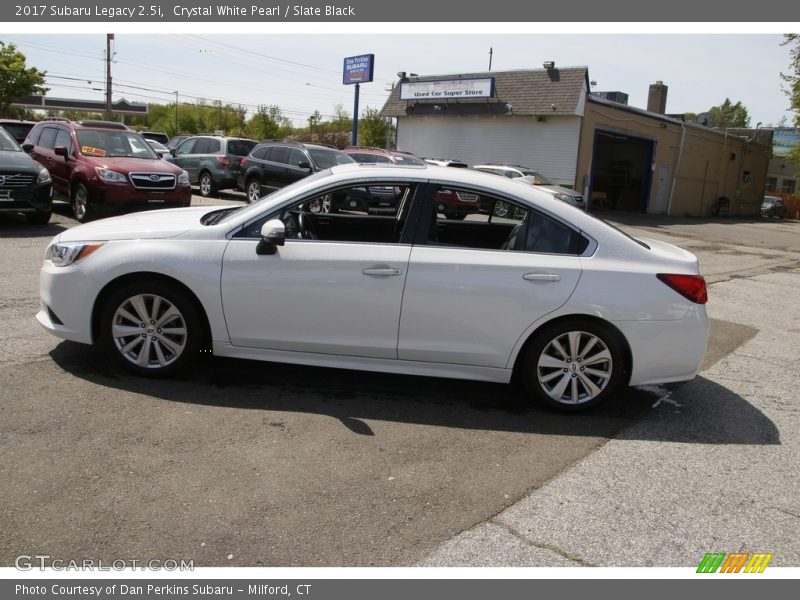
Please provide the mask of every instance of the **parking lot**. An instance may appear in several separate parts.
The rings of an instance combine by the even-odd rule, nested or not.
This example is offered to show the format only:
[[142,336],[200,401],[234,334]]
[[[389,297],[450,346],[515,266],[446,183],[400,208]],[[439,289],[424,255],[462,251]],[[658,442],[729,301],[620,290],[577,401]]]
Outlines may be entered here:
[[[673,242],[697,254],[710,285],[711,346],[698,379],[675,388],[652,386],[627,390],[601,409],[580,417],[559,415],[526,406],[512,388],[501,385],[207,358],[175,380],[144,380],[109,367],[88,347],[52,338],[36,324],[39,265],[50,237],[76,224],[65,207],[59,207],[49,226],[30,226],[21,219],[0,216],[1,287],[0,292],[0,385],[4,391],[0,411],[0,565],[11,566],[17,554],[44,554],[67,559],[193,559],[198,566],[530,565],[693,566],[706,551],[762,551],[776,553],[772,565],[796,565],[800,559],[800,475],[800,415],[795,394],[798,358],[797,291],[800,287],[800,222],[771,220],[698,220],[614,214],[608,217],[628,232]],[[238,204],[240,196],[227,194],[224,201]]]

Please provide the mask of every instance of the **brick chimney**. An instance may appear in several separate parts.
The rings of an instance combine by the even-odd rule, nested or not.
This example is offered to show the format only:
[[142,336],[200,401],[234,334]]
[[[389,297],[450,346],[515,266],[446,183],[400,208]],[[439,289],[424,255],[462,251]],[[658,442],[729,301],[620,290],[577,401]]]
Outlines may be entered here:
[[647,106],[647,111],[663,114],[665,115],[668,86],[664,85],[663,82],[659,80],[649,86],[649,90]]

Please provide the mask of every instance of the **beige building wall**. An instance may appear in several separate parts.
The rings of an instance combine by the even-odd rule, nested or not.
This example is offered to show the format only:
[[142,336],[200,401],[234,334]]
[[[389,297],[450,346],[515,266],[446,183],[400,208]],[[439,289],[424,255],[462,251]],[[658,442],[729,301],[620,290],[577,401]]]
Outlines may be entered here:
[[763,194],[771,148],[765,144],[748,143],[743,139],[697,125],[685,124],[650,116],[642,111],[626,109],[589,101],[586,106],[581,132],[576,179],[576,189],[583,190],[588,199],[595,133],[596,129],[654,141],[651,187],[647,204],[647,213],[698,216],[710,216],[718,198],[724,196],[730,199],[729,212],[731,216],[758,215]]

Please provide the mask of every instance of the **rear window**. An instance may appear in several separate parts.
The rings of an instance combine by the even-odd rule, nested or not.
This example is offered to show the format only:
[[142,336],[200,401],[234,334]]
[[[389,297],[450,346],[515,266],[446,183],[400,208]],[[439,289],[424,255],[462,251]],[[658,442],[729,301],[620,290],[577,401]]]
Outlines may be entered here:
[[247,156],[256,145],[256,141],[244,140],[230,140],[228,143],[228,154],[239,156]]
[[4,128],[15,140],[24,140],[32,128],[34,124],[16,123],[3,123],[0,127]]

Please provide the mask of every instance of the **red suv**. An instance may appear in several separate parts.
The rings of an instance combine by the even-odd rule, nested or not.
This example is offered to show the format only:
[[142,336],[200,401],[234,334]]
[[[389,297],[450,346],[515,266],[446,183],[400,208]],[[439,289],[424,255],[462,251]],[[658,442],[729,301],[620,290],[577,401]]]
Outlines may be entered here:
[[67,119],[46,119],[33,127],[22,147],[50,171],[55,194],[70,202],[76,220],[84,222],[103,212],[123,212],[146,209],[189,206],[191,201],[191,189],[186,171],[159,158],[142,136],[119,123],[106,121],[89,121],[73,122]]

